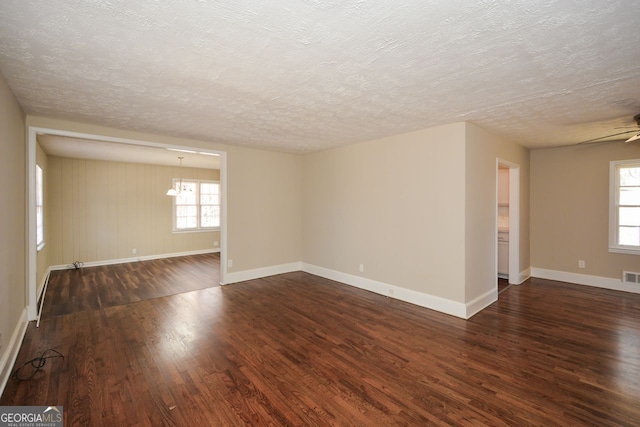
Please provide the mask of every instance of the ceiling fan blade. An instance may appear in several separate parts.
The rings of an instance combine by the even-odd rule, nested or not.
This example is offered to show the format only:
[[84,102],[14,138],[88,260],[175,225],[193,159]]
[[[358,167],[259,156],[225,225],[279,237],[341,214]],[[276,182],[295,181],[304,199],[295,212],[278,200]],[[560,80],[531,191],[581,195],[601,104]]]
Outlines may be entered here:
[[585,144],[593,142],[597,142],[597,141],[612,137],[617,136],[623,135],[631,133],[638,132],[638,129],[633,129],[635,130],[631,130],[612,134],[592,139],[584,141],[578,143],[578,145],[583,144]]

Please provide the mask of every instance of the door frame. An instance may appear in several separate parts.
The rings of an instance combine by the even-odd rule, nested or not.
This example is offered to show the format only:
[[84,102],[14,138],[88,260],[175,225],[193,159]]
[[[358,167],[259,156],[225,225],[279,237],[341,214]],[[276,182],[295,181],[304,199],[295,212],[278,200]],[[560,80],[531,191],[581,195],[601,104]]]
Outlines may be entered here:
[[501,166],[509,169],[509,266],[508,268],[509,284],[520,284],[520,165],[503,159],[497,158],[496,163],[496,204],[495,226],[496,258],[495,275],[497,279],[497,270],[498,248],[497,244],[498,232],[498,205],[497,201],[498,193],[498,171]]
[[27,315],[29,321],[36,320],[38,316],[37,267],[36,226],[36,190],[35,185],[37,138],[37,134],[46,134],[124,144],[136,145],[161,149],[175,149],[190,150],[220,155],[220,182],[222,195],[221,202],[220,243],[220,282],[225,283],[227,272],[227,153],[224,151],[191,146],[159,143],[145,140],[141,140],[69,131],[63,129],[28,126],[27,145],[27,165],[26,169],[27,177],[27,219],[28,223],[26,236],[27,266],[27,287],[26,291]]

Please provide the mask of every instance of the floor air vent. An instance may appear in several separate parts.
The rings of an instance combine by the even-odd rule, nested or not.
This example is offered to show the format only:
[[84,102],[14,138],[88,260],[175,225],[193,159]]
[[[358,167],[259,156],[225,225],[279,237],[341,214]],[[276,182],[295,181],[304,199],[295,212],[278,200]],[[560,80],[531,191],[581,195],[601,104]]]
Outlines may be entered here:
[[640,273],[636,272],[631,272],[623,271],[623,281],[624,283],[635,284],[640,284]]

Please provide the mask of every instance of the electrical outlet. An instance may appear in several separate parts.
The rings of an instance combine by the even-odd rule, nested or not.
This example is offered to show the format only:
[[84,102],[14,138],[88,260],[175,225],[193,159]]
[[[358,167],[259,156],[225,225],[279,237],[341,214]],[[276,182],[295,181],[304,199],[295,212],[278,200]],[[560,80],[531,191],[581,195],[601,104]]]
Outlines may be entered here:
[[586,268],[586,264],[584,260],[579,260],[578,263],[578,267],[582,269],[585,268]]
[[219,242],[218,241],[214,241],[214,247],[218,247],[219,246]]
[[228,268],[234,267],[233,266],[233,260],[228,260],[227,263]]
[[390,288],[389,288],[388,292],[389,296],[393,297],[394,295],[394,289]]
[[364,271],[364,264],[359,264],[359,272],[363,273]]
[[137,249],[135,248],[132,249],[132,254],[135,255],[137,254]]

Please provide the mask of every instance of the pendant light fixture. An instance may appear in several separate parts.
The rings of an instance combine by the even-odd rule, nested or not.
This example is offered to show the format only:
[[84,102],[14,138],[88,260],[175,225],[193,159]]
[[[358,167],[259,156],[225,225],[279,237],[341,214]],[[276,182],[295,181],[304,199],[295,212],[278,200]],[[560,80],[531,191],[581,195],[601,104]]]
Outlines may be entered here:
[[[637,134],[631,137],[624,142],[626,143],[634,142],[640,140],[640,133],[637,133]],[[634,119],[639,127],[640,127],[640,114],[638,114],[632,119]]]
[[626,143],[633,142],[639,140],[640,140],[640,133],[638,133],[627,140],[625,141]]
[[166,195],[171,196],[178,196],[182,191],[186,191],[188,189],[183,188],[182,181],[182,161],[184,157],[178,157],[180,164],[180,172],[179,185],[175,186],[171,188],[167,191]]

